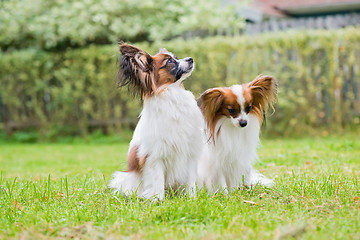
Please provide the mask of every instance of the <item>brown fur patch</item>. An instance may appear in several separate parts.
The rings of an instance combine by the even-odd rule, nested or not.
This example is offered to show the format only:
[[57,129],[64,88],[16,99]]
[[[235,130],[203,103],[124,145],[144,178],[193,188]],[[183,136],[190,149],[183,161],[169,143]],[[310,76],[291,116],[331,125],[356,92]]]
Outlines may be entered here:
[[166,65],[166,61],[169,59],[169,55],[161,53],[157,53],[153,58],[153,60],[155,79],[155,85],[157,90],[161,89],[165,86],[170,84],[176,82],[176,79],[174,75],[170,74],[171,68],[170,70],[170,65]]
[[[222,102],[221,111],[222,115],[224,115],[228,117],[232,116],[233,117],[237,117],[239,114],[241,110],[241,107],[238,102],[237,96],[233,93],[231,89],[229,88],[224,87],[223,90],[224,90],[223,94],[224,94],[223,104]],[[233,109],[234,111],[234,113],[233,113],[228,110]],[[218,115],[220,115],[219,112]]]
[[255,104],[254,104],[253,100],[253,96],[250,88],[249,83],[247,84],[242,84],[243,90],[243,94],[245,101],[244,107],[251,106],[251,109],[249,113],[255,114],[258,119],[261,124],[262,118],[261,113],[261,109]]
[[138,148],[139,147],[135,146],[131,148],[128,155],[128,168],[127,172],[135,171],[140,172],[141,172],[146,161],[147,156],[141,157],[138,156]]
[[252,100],[252,95],[249,87],[248,84],[242,84],[243,92],[243,96],[245,100],[245,106],[249,105],[250,104],[251,106]]

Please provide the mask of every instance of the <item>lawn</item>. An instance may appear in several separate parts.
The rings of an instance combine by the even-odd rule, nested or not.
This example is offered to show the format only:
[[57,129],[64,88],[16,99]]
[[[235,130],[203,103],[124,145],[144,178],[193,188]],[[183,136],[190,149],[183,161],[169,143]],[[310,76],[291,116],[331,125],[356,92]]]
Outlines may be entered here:
[[255,166],[265,175],[276,178],[276,186],[270,189],[257,186],[253,188],[245,188],[227,195],[219,194],[212,196],[199,191],[195,200],[185,196],[167,197],[163,202],[151,202],[133,197],[125,198],[120,195],[114,195],[106,189],[112,171],[126,169],[127,142],[106,141],[98,142],[77,141],[73,143],[38,143],[34,144],[0,143],[0,202],[0,239],[14,238],[21,239],[69,238],[82,239],[117,239],[125,237],[133,239],[216,239],[220,238],[235,239],[360,239],[360,141],[356,134],[348,134],[343,136],[316,138],[286,139],[264,139],[259,150],[260,161]]

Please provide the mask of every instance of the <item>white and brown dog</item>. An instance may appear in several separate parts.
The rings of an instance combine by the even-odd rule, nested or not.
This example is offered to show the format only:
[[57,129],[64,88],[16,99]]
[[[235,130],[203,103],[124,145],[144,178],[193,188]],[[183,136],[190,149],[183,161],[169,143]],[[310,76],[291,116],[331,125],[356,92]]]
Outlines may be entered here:
[[204,116],[207,127],[206,133],[208,141],[204,150],[198,166],[198,181],[199,187],[207,186],[205,187],[212,192],[220,190],[228,191],[239,187],[243,185],[247,186],[257,184],[268,186],[272,185],[273,181],[265,177],[253,168],[253,164],[257,157],[256,149],[259,143],[259,139],[260,127],[267,108],[273,105],[277,97],[277,82],[272,76],[259,76],[250,83],[228,87],[214,88],[206,91],[198,98],[198,104]]
[[139,48],[124,43],[119,46],[122,54],[119,69],[119,76],[120,86],[128,86],[130,90],[140,93],[143,100],[143,108],[140,119],[137,125],[130,143],[128,154],[128,170],[124,172],[115,172],[109,185],[116,192],[121,192],[127,195],[135,193],[141,197],[148,198],[155,197],[161,200],[164,196],[165,190],[169,188],[176,189],[181,186],[186,186],[190,193],[194,195],[197,170],[197,160],[200,156],[203,145],[202,132],[203,118],[192,93],[184,89],[183,82],[192,72],[194,68],[194,63],[192,58],[179,59],[165,49],[161,49],[154,57]]

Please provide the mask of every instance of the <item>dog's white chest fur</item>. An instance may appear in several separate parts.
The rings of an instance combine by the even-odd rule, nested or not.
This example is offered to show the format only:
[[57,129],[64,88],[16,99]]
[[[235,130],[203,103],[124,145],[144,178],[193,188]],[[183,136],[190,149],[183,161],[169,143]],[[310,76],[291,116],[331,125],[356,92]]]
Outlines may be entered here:
[[141,117],[135,130],[131,143],[140,146],[140,155],[147,154],[155,155],[161,158],[165,158],[164,161],[168,161],[173,157],[184,154],[184,156],[194,155],[194,143],[200,144],[202,117],[201,113],[196,104],[195,98],[192,93],[181,88],[175,85],[171,85],[161,94],[145,99],[144,106]]

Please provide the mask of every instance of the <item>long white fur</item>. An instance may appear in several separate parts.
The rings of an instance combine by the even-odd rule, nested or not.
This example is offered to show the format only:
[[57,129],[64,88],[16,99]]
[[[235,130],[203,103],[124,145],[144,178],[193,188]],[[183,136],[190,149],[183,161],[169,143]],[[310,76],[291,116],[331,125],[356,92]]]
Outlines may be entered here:
[[[218,121],[214,132],[217,133],[220,128],[219,134],[215,136],[215,145],[213,141],[208,141],[198,164],[198,183],[200,188],[205,186],[211,192],[216,192],[220,190],[226,191],[236,189],[244,184],[247,186],[258,184],[269,186],[273,185],[273,180],[267,178],[256,171],[252,166],[257,158],[257,154],[256,150],[259,143],[260,123],[258,118],[253,114],[246,114],[243,110],[237,119],[231,118],[223,117]],[[230,88],[238,98],[239,103],[244,110],[244,106],[243,90],[241,85],[235,85]],[[242,129],[239,125],[239,121],[241,117],[248,122],[247,126]],[[209,134],[206,138],[210,139]]]
[[203,146],[202,133],[202,115],[198,107],[195,99],[191,91],[187,91],[180,85],[183,78],[178,81],[170,85],[160,93],[144,99],[144,104],[140,119],[137,125],[132,138],[129,149],[134,146],[138,146],[138,156],[147,156],[144,168],[141,173],[137,172],[115,172],[109,186],[115,190],[128,195],[135,193],[139,196],[147,198],[155,197],[161,200],[163,199],[166,188],[171,187],[175,189],[182,185],[187,187],[192,196],[195,192],[195,186],[197,170],[197,163]]

